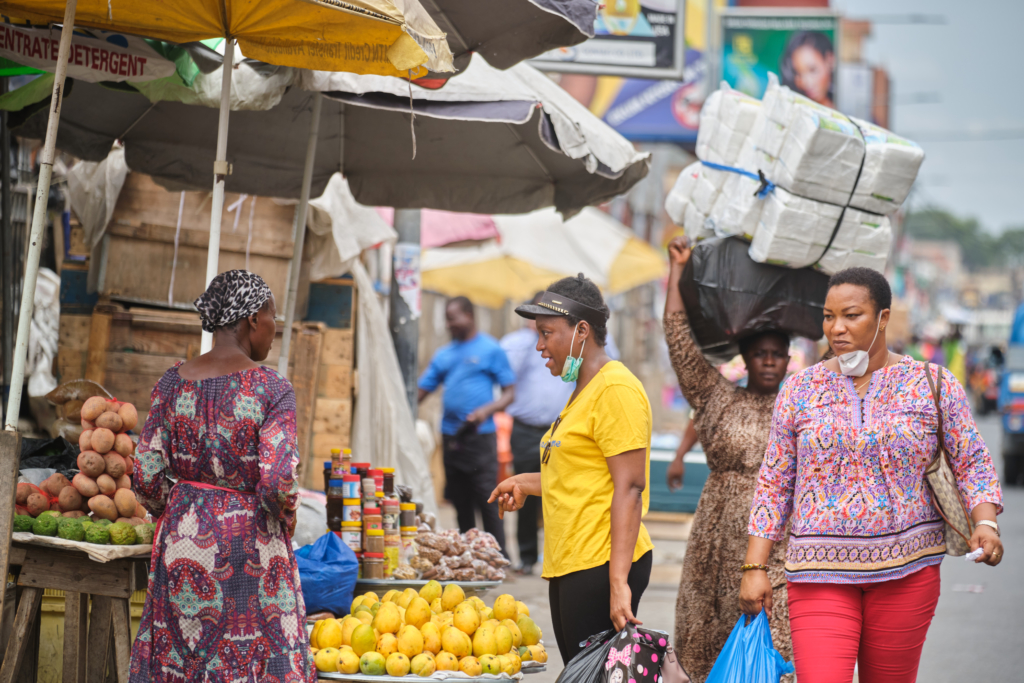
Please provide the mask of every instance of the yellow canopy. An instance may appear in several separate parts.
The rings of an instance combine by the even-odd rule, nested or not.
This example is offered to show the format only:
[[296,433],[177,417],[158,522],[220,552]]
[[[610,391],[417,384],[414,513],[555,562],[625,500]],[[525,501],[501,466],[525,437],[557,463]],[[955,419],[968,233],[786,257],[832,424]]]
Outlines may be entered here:
[[[452,55],[443,33],[416,0],[77,0],[75,25],[180,43],[216,38],[235,38],[246,57],[281,66],[364,74],[421,77],[429,71],[452,71]],[[66,0],[0,0],[0,14],[37,23],[62,22]]]

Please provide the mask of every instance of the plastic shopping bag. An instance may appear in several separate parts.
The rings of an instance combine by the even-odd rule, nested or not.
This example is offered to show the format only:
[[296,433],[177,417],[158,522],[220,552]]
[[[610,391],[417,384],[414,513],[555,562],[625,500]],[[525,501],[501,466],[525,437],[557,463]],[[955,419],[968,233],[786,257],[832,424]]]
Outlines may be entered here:
[[338,616],[348,613],[353,597],[353,592],[358,574],[358,561],[352,549],[345,545],[335,533],[329,532],[312,544],[299,548],[295,553],[307,614],[326,611]]
[[741,616],[716,661],[705,683],[778,683],[781,676],[795,671],[793,664],[785,661],[773,646],[770,628],[766,614],[763,610],[760,614],[746,625],[747,616]]
[[571,660],[559,677],[557,683],[689,683],[690,679],[680,665],[670,644],[669,634],[660,631],[638,628],[628,624],[621,632],[606,631],[590,638],[584,646],[584,650]]

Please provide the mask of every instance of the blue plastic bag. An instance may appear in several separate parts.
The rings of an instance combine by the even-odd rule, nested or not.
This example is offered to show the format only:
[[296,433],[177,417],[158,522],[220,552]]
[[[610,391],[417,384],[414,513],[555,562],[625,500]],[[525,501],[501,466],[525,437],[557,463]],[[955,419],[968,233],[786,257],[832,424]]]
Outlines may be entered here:
[[716,661],[705,683],[778,683],[781,676],[795,671],[793,664],[785,661],[773,645],[767,616],[763,610],[750,624],[745,624],[747,616],[741,616]]
[[358,561],[354,552],[347,545],[343,544],[336,534],[329,532],[311,544],[300,548],[295,553],[307,614],[326,611],[338,616],[348,613],[352,603],[354,589],[358,574]]

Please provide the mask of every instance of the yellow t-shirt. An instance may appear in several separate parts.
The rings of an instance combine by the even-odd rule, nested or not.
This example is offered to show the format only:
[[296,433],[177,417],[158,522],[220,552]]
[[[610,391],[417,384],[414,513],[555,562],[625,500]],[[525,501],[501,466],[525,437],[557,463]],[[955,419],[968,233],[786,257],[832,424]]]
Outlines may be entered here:
[[[542,497],[544,521],[544,559],[542,577],[551,578],[599,566],[610,561],[611,545],[611,505],[614,487],[606,458],[642,448],[646,451],[646,475],[648,483],[642,494],[642,514],[646,515],[649,507],[650,447],[652,428],[652,414],[649,401],[640,381],[620,362],[613,361],[606,364],[576,398],[567,405],[560,414],[561,422],[553,435],[549,429],[541,443],[541,454],[552,440],[548,462],[541,465]],[[633,556],[634,562],[654,547],[642,522]]]

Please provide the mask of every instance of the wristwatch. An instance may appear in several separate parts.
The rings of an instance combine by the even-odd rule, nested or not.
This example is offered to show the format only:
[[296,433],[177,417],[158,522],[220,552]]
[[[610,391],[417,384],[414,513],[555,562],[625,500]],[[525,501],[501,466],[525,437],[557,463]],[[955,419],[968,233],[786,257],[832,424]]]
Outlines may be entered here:
[[976,525],[982,525],[987,526],[993,529],[997,534],[997,536],[1001,536],[998,525],[996,522],[989,520],[981,520],[976,523]]

